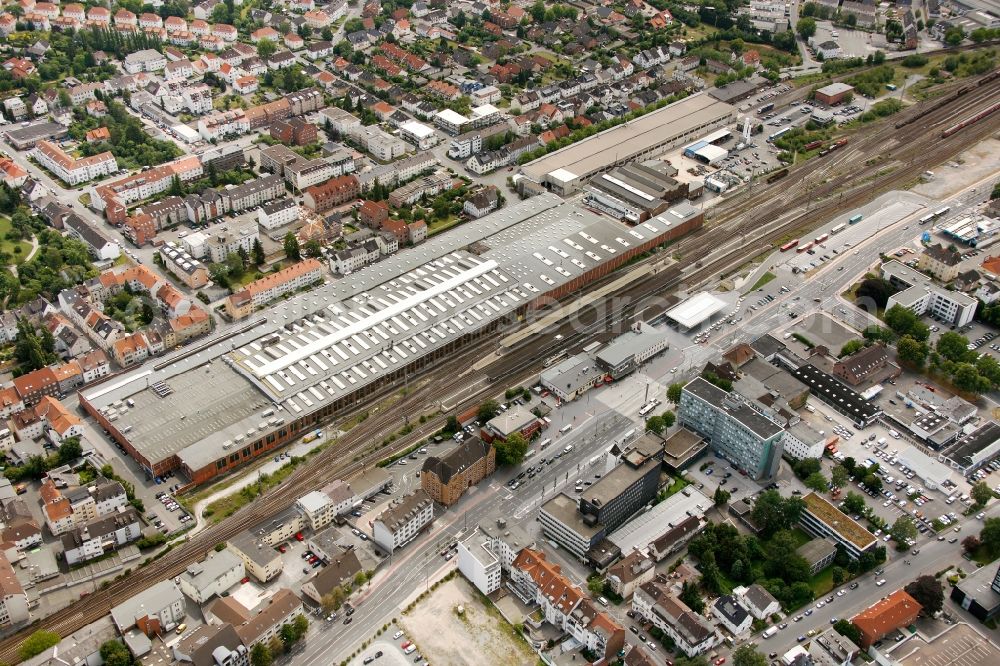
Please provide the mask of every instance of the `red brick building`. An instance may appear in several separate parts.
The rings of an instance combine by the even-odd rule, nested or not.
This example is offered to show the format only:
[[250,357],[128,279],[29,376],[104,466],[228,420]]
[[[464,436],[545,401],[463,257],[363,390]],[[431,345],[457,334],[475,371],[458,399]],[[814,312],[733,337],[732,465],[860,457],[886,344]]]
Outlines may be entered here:
[[315,125],[299,118],[291,118],[291,119],[275,121],[270,127],[270,133],[271,137],[286,144],[302,146],[317,142],[317,129]]
[[322,212],[351,201],[359,195],[359,185],[357,179],[352,175],[332,178],[324,183],[310,187],[305,190],[304,205],[314,212]]
[[473,436],[459,445],[441,458],[434,456],[427,458],[420,474],[422,487],[433,500],[446,506],[452,505],[464,494],[465,490],[492,474],[496,466],[495,460],[496,452],[493,446]]
[[381,228],[385,221],[388,219],[389,207],[387,203],[383,201],[379,201],[365,200],[358,211],[358,221],[362,224],[374,229]]

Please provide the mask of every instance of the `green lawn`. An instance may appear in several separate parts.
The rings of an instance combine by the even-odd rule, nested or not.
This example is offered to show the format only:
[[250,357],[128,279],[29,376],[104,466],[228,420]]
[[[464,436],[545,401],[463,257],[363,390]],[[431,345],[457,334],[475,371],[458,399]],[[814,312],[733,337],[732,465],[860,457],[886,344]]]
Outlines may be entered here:
[[[10,219],[5,216],[0,216],[0,252],[6,252],[11,258],[13,264],[17,265],[21,264],[31,251],[31,243],[26,241],[20,241],[14,242],[7,240],[6,235],[12,228]],[[15,249],[20,247],[20,252]]]
[[428,237],[451,228],[462,222],[463,219],[453,214],[442,220],[435,220],[428,225]]
[[796,548],[800,547],[811,540],[813,540],[811,536],[799,527],[794,527],[790,532],[796,542]]
[[971,553],[974,561],[981,566],[988,565],[996,559],[985,546],[981,545]]
[[762,277],[758,279],[751,289],[752,292],[764,286],[776,278],[775,274],[771,272],[766,272]]
[[833,589],[833,567],[831,566],[810,579],[809,584],[813,591],[815,597],[819,597],[828,593]]

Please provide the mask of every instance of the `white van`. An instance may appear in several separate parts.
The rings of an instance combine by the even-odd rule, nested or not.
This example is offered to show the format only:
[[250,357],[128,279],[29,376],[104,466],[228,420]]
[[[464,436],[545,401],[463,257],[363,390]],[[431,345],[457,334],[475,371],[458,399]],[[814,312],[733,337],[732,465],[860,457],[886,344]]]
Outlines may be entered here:
[[779,627],[773,626],[765,630],[762,635],[762,638],[767,639],[776,634]]
[[562,453],[567,454],[573,451],[574,447],[573,445],[567,445],[564,449]]
[[884,446],[886,443],[886,438],[882,437],[877,442],[879,446]]
[[900,433],[894,430],[889,430],[889,435],[896,439],[898,439],[901,437]]

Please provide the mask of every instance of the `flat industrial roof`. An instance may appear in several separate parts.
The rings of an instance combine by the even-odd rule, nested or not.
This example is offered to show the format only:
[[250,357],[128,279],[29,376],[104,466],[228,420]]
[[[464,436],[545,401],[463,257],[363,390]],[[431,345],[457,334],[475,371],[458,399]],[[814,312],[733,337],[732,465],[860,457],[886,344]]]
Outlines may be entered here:
[[[259,434],[350,393],[405,364],[499,318],[628,250],[668,231],[681,217],[664,214],[632,228],[548,194],[542,194],[461,226],[350,275],[275,305],[264,314],[259,325],[228,339],[218,340],[191,356],[171,362],[169,355],[156,370],[147,365],[83,392],[84,398],[97,409],[116,409],[116,428],[131,426],[126,438],[153,464],[174,455],[195,470],[231,453]],[[136,402],[132,410],[123,405],[126,397]]]
[[642,116],[634,120],[597,134],[528,163],[522,167],[522,173],[540,183],[547,174],[564,169],[580,178],[586,178],[616,163],[628,161],[655,146],[684,139],[713,124],[728,121],[734,117],[735,107],[716,100],[704,93],[698,93]]
[[642,513],[613,532],[607,539],[613,543],[625,554],[637,549],[644,550],[668,530],[679,525],[690,517],[702,518],[706,510],[714,506],[714,502],[692,486],[688,486],[684,492],[678,492],[656,505],[649,511]]
[[699,147],[694,151],[695,154],[711,163],[725,158],[729,154],[727,150],[709,143],[706,144]]
[[419,138],[425,138],[434,134],[434,130],[430,127],[420,122],[411,120],[404,123],[399,128]]
[[727,306],[724,301],[707,292],[699,292],[666,312],[667,317],[687,329],[693,328],[707,320]]

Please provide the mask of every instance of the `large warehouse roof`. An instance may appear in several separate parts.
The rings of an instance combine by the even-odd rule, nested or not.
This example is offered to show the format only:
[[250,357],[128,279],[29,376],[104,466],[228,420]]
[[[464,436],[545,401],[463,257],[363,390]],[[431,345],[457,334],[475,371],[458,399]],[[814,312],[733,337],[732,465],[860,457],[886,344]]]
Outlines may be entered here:
[[666,316],[685,329],[690,329],[704,322],[726,307],[725,302],[707,292],[700,292],[666,312]]
[[541,184],[548,174],[561,170],[570,172],[580,179],[585,179],[616,164],[628,162],[649,150],[669,144],[676,144],[695,137],[707,129],[734,118],[734,107],[699,93],[654,111],[632,121],[597,134],[524,165],[521,170],[530,178]]
[[[271,308],[257,328],[199,351],[197,356],[129,373],[121,380],[84,392],[84,398],[97,409],[116,409],[116,428],[129,427],[128,441],[153,464],[175,455],[191,469],[199,469],[282,424],[335,401],[501,317],[631,249],[655,239],[686,218],[687,206],[631,228],[546,193],[463,225],[413,248]],[[134,408],[122,403],[131,396]]]

